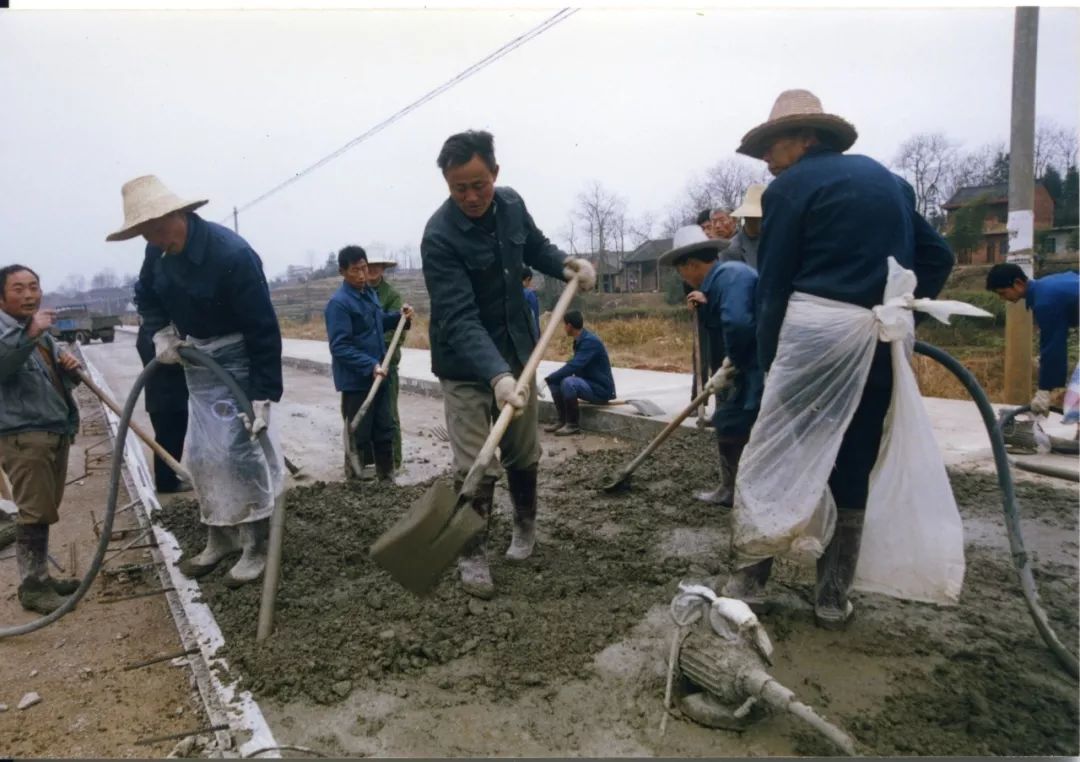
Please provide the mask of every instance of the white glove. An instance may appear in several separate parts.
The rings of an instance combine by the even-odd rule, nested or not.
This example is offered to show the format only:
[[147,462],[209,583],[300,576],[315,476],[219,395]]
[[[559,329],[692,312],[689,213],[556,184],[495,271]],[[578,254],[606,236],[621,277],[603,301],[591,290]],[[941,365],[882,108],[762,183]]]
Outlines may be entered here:
[[565,261],[564,265],[563,276],[566,281],[569,281],[576,276],[578,278],[580,290],[585,291],[591,291],[596,286],[596,273],[594,267],[586,259],[580,258],[572,258]]
[[252,401],[254,416],[254,423],[250,420],[246,413],[240,413],[239,416],[250,435],[252,440],[256,439],[262,431],[266,430],[268,426],[269,420],[271,401],[267,400]]
[[528,394],[527,390],[519,393],[516,388],[517,382],[511,374],[503,374],[496,379],[493,385],[494,395],[497,407],[501,410],[506,404],[510,404],[515,410],[514,417],[519,417],[523,412],[528,400]]
[[730,380],[737,374],[738,370],[732,363],[729,358],[725,357],[721,366],[715,374],[711,377],[707,383],[709,391],[714,393],[727,386]]
[[1039,389],[1031,401],[1030,406],[1030,411],[1034,414],[1040,416],[1047,416],[1050,412],[1050,392],[1047,390]]
[[187,345],[178,334],[174,325],[170,324],[155,333],[153,337],[153,342],[156,358],[160,362],[166,364],[178,364],[182,361],[178,351],[179,347]]

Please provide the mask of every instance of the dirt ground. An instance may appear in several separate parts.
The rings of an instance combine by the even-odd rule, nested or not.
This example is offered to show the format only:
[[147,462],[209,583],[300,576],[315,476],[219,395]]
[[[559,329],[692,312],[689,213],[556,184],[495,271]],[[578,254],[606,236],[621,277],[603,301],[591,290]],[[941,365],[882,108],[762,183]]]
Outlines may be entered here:
[[[714,582],[725,577],[729,521],[692,498],[692,490],[713,478],[712,447],[686,437],[667,446],[634,477],[635,489],[625,496],[604,496],[596,487],[633,453],[623,448],[595,449],[592,437],[582,453],[574,443],[548,444],[542,465],[540,543],[532,560],[516,567],[501,559],[510,534],[508,495],[500,487],[490,549],[499,596],[485,604],[462,595],[449,572],[430,598],[408,595],[367,558],[368,546],[424,488],[422,484],[407,487],[318,483],[289,492],[284,566],[276,631],[270,644],[256,649],[253,640],[259,590],[227,591],[216,571],[202,587],[229,644],[228,658],[240,681],[255,693],[279,740],[337,755],[394,756],[738,756],[830,754],[829,748],[790,717],[770,716],[740,734],[704,729],[687,720],[671,721],[663,738],[658,733],[671,622],[666,609],[680,581]],[[855,737],[863,753],[875,755],[1077,755],[1077,687],[1044,647],[1028,615],[1012,568],[995,483],[986,473],[952,473],[967,535],[967,577],[960,605],[945,608],[856,593],[857,618],[846,633],[824,632],[813,625],[807,571],[781,565],[772,584],[792,605],[762,619],[776,646],[774,677]],[[1018,489],[1028,549],[1033,552],[1042,601],[1060,637],[1074,649],[1077,642],[1077,491],[1025,480]],[[191,506],[177,503],[163,517],[189,552],[203,540]]]
[[[153,571],[121,576],[103,573],[74,611],[41,631],[0,641],[0,705],[0,757],[163,757],[173,749],[176,741],[135,746],[137,740],[190,730],[207,725],[185,661],[178,668],[167,661],[140,669],[124,671],[126,665],[183,650],[163,595],[116,602],[109,599],[160,588]],[[81,389],[78,395],[84,426],[71,452],[68,471],[69,483],[61,509],[61,520],[50,532],[50,554],[64,569],[51,568],[54,577],[85,573],[97,542],[92,519],[105,513],[110,447],[99,405],[89,393]],[[0,551],[0,621],[5,627],[30,621],[37,616],[23,611],[15,595],[18,583],[13,545]],[[150,562],[147,550],[132,550],[115,556],[105,569]],[[22,711],[16,709],[25,693],[38,692],[42,702]],[[135,526],[133,516],[129,513],[117,515],[115,530]],[[72,546],[76,555],[76,569],[71,568]],[[113,542],[112,547],[120,547],[131,538]]]

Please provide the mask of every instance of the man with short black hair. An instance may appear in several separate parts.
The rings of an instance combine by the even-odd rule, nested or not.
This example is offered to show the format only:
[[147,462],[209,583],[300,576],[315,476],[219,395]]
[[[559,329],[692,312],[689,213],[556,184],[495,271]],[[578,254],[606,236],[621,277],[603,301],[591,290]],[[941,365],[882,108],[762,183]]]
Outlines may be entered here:
[[[396,327],[400,319],[409,319],[413,313],[409,305],[403,305],[400,312],[388,312],[383,309],[374,290],[367,283],[367,254],[361,247],[353,245],[342,248],[338,256],[339,271],[344,281],[327,303],[324,314],[329,345],[332,358],[332,371],[335,388],[341,395],[341,409],[346,427],[357,413],[370,392],[376,378],[388,376],[381,365],[386,352],[385,331]],[[382,384],[353,436],[355,451],[361,453],[371,446],[377,479],[392,480],[394,468],[393,446],[395,423],[391,412],[388,387]]]
[[596,334],[584,328],[584,319],[581,311],[571,310],[564,315],[564,328],[566,335],[573,338],[573,355],[571,360],[545,379],[558,415],[558,421],[544,429],[558,436],[568,436],[581,433],[579,400],[596,404],[606,403],[616,397],[615,386],[608,355],[604,344]]
[[991,268],[986,277],[986,289],[995,293],[1004,301],[1015,303],[1023,299],[1027,307],[1032,313],[1039,330],[1040,351],[1039,360],[1038,389],[1029,406],[1033,413],[1044,416],[1049,413],[1051,392],[1066,385],[1067,377],[1068,332],[1070,328],[1077,328],[1080,317],[1080,276],[1074,271],[1052,274],[1037,279],[1028,277],[1020,266],[1014,263],[1000,263]]
[[38,275],[26,265],[11,265],[0,269],[0,470],[7,474],[18,511],[16,522],[16,557],[20,581],[17,597],[25,610],[48,615],[64,604],[79,585],[79,580],[51,578],[47,566],[50,526],[59,520],[58,512],[66,482],[69,448],[79,428],[79,412],[71,392],[78,383],[76,372],[82,366],[72,354],[61,350],[49,331],[55,319],[55,311],[41,309],[42,292]]
[[[500,409],[508,403],[518,412],[499,444],[500,460],[505,469],[514,510],[514,531],[507,558],[519,562],[531,556],[535,540],[537,467],[540,455],[535,384],[531,379],[526,393],[517,392],[517,380],[540,336],[524,297],[521,277],[524,264],[560,281],[577,277],[583,290],[595,287],[595,271],[587,260],[571,258],[551,243],[535,224],[521,197],[509,187],[495,185],[499,172],[492,134],[482,131],[468,131],[449,136],[436,159],[450,196],[427,222],[421,245],[423,271],[431,302],[430,338],[433,373],[440,379],[458,487],[472,466]],[[488,599],[495,594],[486,556],[487,532],[482,530],[464,550],[458,565],[463,588],[472,595]],[[484,474],[471,507],[489,521],[498,471],[493,467]]]

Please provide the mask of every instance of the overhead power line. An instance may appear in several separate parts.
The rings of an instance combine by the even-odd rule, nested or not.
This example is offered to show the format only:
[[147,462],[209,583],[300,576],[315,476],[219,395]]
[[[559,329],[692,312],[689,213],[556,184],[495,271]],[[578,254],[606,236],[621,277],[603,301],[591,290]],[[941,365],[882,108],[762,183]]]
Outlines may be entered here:
[[[523,34],[514,38],[484,58],[478,61],[442,84],[348,142],[336,150],[245,204],[235,208],[232,216],[246,210],[267,199],[308,174],[327,164],[401,119],[416,109],[505,56],[517,48],[537,37],[577,12],[577,8],[565,8]],[[225,217],[220,222],[227,222],[230,217]]]

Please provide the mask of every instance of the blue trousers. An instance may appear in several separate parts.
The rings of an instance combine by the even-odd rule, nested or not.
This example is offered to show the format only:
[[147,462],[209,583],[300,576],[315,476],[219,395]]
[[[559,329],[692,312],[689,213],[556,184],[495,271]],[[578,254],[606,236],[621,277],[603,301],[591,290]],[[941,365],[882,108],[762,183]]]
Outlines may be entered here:
[[552,396],[553,401],[558,405],[563,399],[580,399],[592,403],[602,403],[607,402],[593,393],[592,388],[586,380],[575,376],[569,376],[558,382],[548,383],[548,387]]

